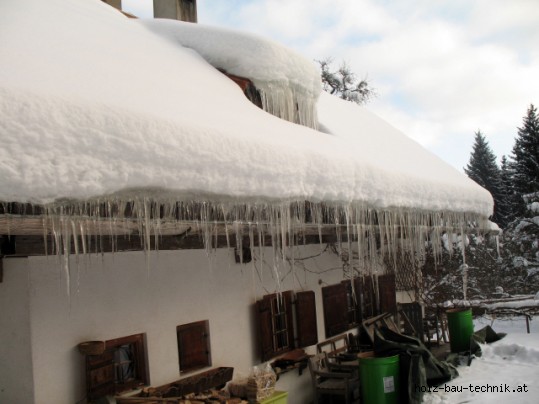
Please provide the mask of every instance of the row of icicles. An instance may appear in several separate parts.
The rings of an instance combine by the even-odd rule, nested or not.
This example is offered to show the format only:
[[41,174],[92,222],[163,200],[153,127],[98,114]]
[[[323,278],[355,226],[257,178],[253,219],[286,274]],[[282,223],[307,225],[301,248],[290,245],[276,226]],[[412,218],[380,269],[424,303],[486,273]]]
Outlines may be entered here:
[[[99,240],[101,236],[111,236],[112,240],[120,236],[138,235],[141,239],[141,250],[159,249],[158,241],[160,236],[181,233],[190,228],[201,236],[208,255],[212,253],[212,240],[219,235],[225,235],[228,248],[234,244],[239,249],[243,248],[244,241],[248,240],[250,248],[272,247],[274,262],[290,262],[290,247],[297,244],[302,235],[317,233],[321,241],[323,235],[335,234],[340,251],[342,245],[357,253],[356,267],[368,274],[373,264],[380,262],[380,257],[390,256],[394,271],[398,271],[400,254],[406,252],[418,260],[425,256],[428,247],[436,257],[440,257],[443,248],[442,237],[444,233],[463,233],[472,226],[479,229],[486,228],[487,221],[472,214],[428,212],[397,208],[384,210],[370,208],[360,203],[340,204],[314,203],[296,201],[288,202],[255,202],[248,204],[239,204],[232,201],[215,202],[175,201],[157,202],[145,197],[123,200],[117,196],[101,200],[50,205],[35,209],[42,219],[44,236],[52,233],[54,245],[47,249],[59,255],[87,254],[93,251],[99,252]],[[263,246],[267,235],[271,240],[271,245]],[[3,211],[9,213],[10,207],[5,203]],[[150,241],[156,235],[154,246]],[[27,213],[27,217],[36,217],[29,214],[31,209]]]

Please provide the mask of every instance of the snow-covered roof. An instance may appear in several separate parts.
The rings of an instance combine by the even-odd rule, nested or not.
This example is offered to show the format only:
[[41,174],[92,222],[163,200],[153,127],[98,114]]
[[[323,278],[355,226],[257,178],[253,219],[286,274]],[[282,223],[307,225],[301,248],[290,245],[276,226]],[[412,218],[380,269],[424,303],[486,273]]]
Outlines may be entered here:
[[[193,49],[213,66],[226,72],[241,77],[248,78],[253,82],[261,96],[264,110],[284,119],[317,129],[316,101],[322,89],[319,69],[309,60],[288,48],[264,38],[243,32],[167,19],[143,19],[138,21],[152,31],[176,44]],[[293,119],[296,114],[298,119]]]
[[[252,220],[252,210],[307,201],[333,206],[348,214],[370,210],[394,212],[389,220],[380,215],[372,222],[396,225],[433,224],[433,216],[440,217],[440,223],[448,224],[450,216],[461,224],[469,220],[485,221],[493,209],[491,194],[366,109],[320,92],[313,63],[275,44],[250,35],[173,22],[135,22],[98,0],[70,2],[63,0],[5,0],[0,3],[0,141],[0,201],[28,203],[56,207],[90,202],[142,200],[157,204],[184,201],[208,202],[222,212],[233,206],[250,206],[247,214],[227,219]],[[288,87],[313,99],[321,131],[278,119],[251,104],[235,84],[204,59],[233,74],[246,76],[266,91]],[[196,50],[184,47],[176,39],[180,38]],[[424,215],[411,220],[410,211]]]

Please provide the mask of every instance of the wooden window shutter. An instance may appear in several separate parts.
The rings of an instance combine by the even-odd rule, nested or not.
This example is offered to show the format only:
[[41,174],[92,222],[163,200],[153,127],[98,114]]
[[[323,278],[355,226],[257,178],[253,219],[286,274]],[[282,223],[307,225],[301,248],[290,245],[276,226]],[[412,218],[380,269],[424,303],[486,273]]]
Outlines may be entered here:
[[374,280],[372,276],[365,276],[360,279],[361,286],[362,306],[362,313],[363,319],[366,319],[375,316],[379,313],[377,309],[376,296],[373,281]]
[[397,309],[396,296],[396,291],[395,274],[386,274],[378,277],[378,281],[380,301],[380,312],[387,312],[396,313]]
[[333,336],[348,330],[349,329],[347,316],[348,312],[346,283],[339,283],[339,284],[328,286],[322,288],[323,307],[326,339]]
[[209,322],[206,320],[182,325],[177,327],[177,337],[179,352],[179,363],[181,372],[190,371],[211,365],[211,353],[209,333]]
[[315,295],[314,291],[305,291],[296,293],[296,315],[297,337],[297,343],[298,347],[306,347],[318,343],[317,319],[316,314],[316,308]]
[[87,395],[89,400],[93,400],[108,395],[114,395],[115,391],[114,376],[114,350],[106,350],[102,355],[90,355],[86,356],[86,369]]
[[270,299],[261,299],[256,302],[256,310],[258,329],[258,337],[262,361],[265,361],[273,356],[273,329],[272,324],[271,301]]

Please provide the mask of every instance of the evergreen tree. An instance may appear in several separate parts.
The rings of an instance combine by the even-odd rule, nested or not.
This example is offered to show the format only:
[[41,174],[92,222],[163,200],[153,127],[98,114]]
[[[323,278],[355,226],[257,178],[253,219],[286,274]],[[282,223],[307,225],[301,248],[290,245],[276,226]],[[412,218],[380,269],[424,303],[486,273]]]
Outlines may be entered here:
[[519,217],[508,225],[501,237],[502,254],[503,260],[501,264],[501,268],[503,276],[510,285],[507,290],[511,293],[531,293],[536,294],[539,290],[539,194],[535,194],[535,197],[527,197],[529,205],[526,208],[527,211],[525,215]]
[[514,214],[517,205],[513,183],[512,175],[512,168],[505,155],[501,158],[500,181],[500,196],[498,205],[498,209],[500,220],[499,224],[503,229],[515,218]]
[[[523,119],[523,126],[518,129],[518,134],[513,149],[513,153],[511,166],[513,171],[513,182],[516,193],[518,197],[536,192],[539,192],[539,119],[536,108],[531,104],[526,115]],[[524,200],[520,198],[518,209],[516,213],[519,216],[524,215],[526,211],[526,206]]]
[[496,157],[492,151],[481,131],[475,132],[475,139],[472,151],[468,165],[464,170],[469,177],[481,186],[488,190],[492,195],[494,199],[494,213],[492,217],[493,221],[499,224],[502,220],[502,214],[499,207],[503,206],[501,190],[500,170],[496,162]]

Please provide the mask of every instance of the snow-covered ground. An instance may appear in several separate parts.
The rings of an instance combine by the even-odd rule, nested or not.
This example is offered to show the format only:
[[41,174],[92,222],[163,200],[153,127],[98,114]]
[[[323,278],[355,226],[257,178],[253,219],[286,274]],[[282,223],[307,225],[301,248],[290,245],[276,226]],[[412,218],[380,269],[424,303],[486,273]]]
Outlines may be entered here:
[[496,319],[492,322],[490,318],[483,318],[476,320],[474,326],[476,330],[490,324],[496,332],[504,332],[508,335],[501,340],[491,344],[482,345],[482,356],[474,359],[469,367],[464,365],[458,367],[459,377],[444,385],[438,387],[436,392],[425,393],[423,403],[433,404],[440,403],[539,403],[539,316],[535,316],[530,323],[530,334],[526,334],[526,323],[524,317],[514,317],[510,319]]

